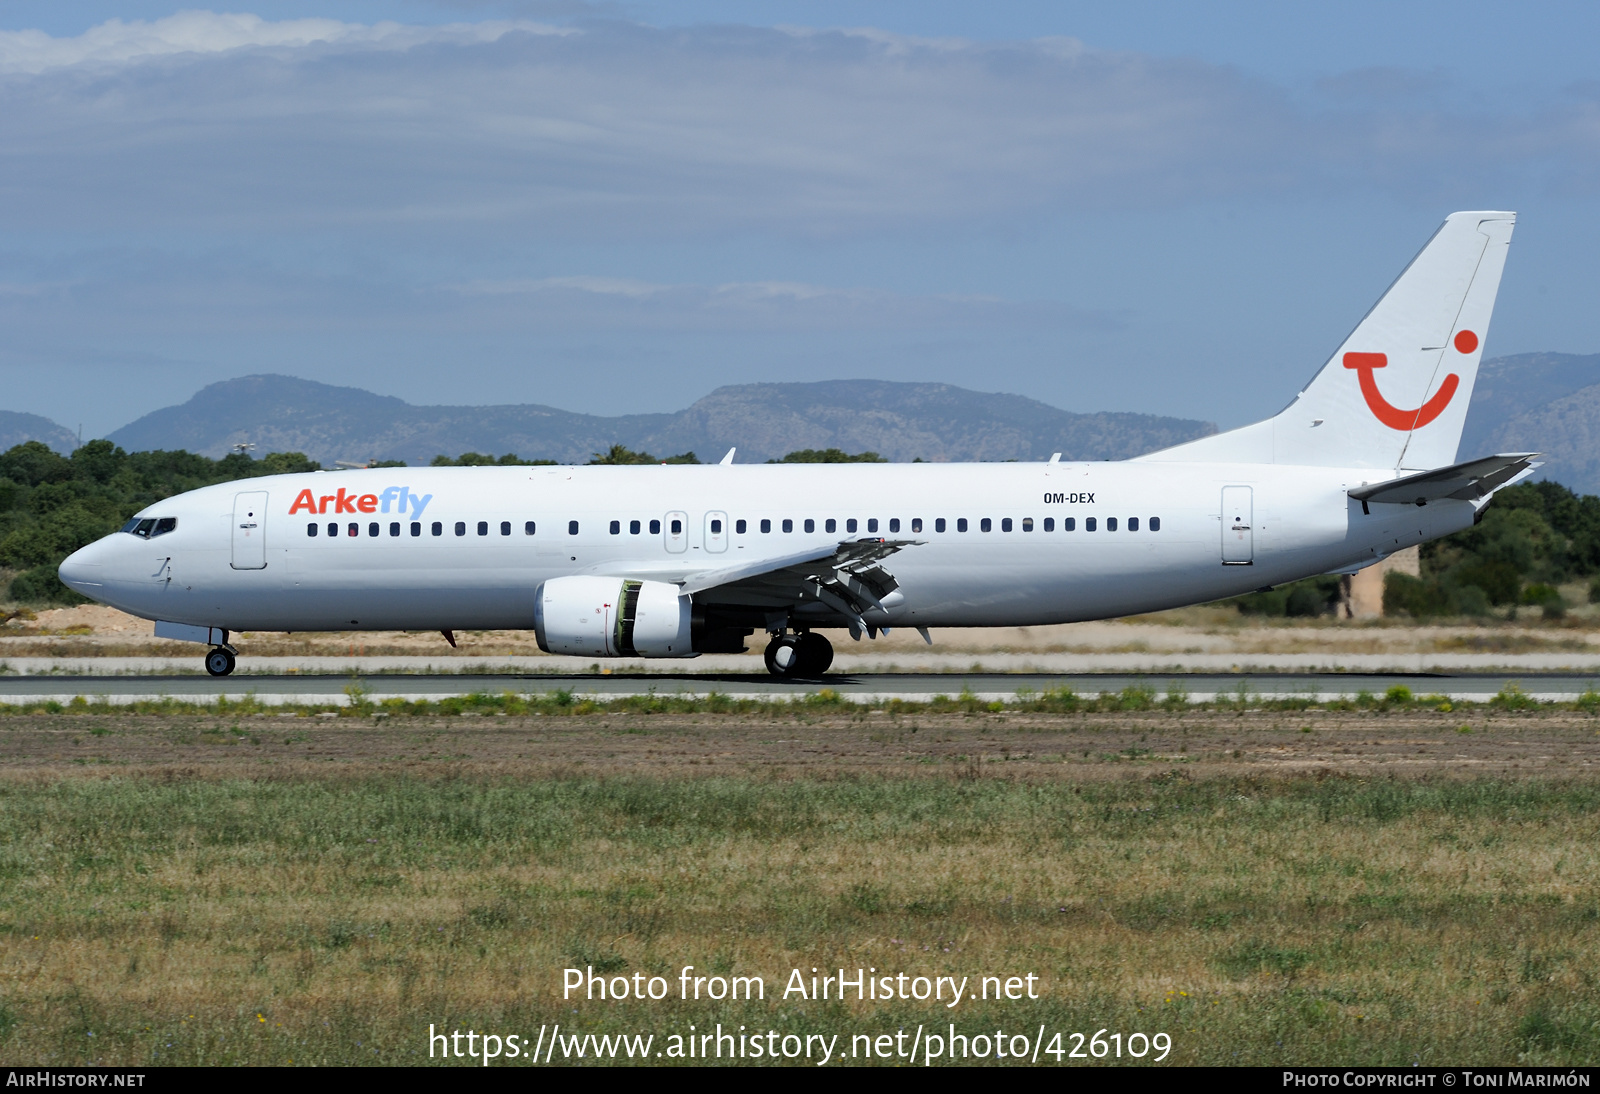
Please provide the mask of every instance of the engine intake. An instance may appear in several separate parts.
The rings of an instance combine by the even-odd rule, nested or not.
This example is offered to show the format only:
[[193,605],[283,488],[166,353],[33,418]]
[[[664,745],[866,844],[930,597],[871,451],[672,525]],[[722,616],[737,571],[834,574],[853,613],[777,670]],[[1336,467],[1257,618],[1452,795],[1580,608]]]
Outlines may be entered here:
[[670,583],[592,576],[570,576],[546,580],[536,591],[534,627],[539,648],[547,653],[602,657],[686,658],[696,656],[692,646],[692,608],[690,598],[679,594],[678,586]]

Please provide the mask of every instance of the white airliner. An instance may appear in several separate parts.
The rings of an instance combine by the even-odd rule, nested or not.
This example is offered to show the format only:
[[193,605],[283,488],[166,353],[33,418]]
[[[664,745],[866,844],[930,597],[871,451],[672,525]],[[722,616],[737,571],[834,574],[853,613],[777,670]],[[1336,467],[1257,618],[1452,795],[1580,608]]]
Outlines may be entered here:
[[230,635],[243,631],[440,630],[534,628],[542,650],[591,657],[689,658],[703,652],[741,652],[750,634],[767,631],[766,665],[775,675],[811,677],[826,671],[834,653],[821,628],[872,636],[893,628],[1043,625],[1126,615],[1217,599],[1313,575],[1352,572],[1392,552],[1472,526],[1496,490],[1530,473],[1534,454],[1497,455],[1456,464],[1457,450],[1515,219],[1509,212],[1453,213],[1304,390],[1275,418],[1127,461],[963,464],[733,465],[623,466],[388,468],[274,476],[211,486],[159,502],[60,565],[61,580],[87,597],[154,621],[156,635],[207,643],[206,669],[223,676],[236,666]]

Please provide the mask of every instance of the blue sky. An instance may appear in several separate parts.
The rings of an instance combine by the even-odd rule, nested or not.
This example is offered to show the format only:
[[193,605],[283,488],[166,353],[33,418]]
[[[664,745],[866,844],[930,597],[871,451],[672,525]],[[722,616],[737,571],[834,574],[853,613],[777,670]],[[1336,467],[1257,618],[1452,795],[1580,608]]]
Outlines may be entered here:
[[538,402],[598,413],[678,409],[722,383],[863,377],[932,380],[1029,395],[1071,410],[1140,410],[1240,424],[1277,410],[1315,369],[1451,209],[1514,208],[1522,215],[1486,352],[1600,352],[1594,256],[1600,252],[1600,7],[1480,4],[668,3],[258,3],[229,14],[140,2],[53,4],[0,0],[0,365],[7,405],[101,434],[220,378],[272,370],[438,403]]

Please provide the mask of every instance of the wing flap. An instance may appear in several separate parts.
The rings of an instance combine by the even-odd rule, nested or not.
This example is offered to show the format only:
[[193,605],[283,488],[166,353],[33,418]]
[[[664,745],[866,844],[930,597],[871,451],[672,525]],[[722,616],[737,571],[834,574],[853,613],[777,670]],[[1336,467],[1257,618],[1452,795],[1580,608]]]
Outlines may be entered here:
[[854,636],[876,631],[864,616],[888,611],[884,601],[899,588],[898,581],[882,562],[905,547],[918,545],[926,541],[873,538],[841,542],[814,550],[694,574],[681,585],[684,593],[716,592],[716,600],[743,602],[747,605],[780,608],[818,602],[844,618]]

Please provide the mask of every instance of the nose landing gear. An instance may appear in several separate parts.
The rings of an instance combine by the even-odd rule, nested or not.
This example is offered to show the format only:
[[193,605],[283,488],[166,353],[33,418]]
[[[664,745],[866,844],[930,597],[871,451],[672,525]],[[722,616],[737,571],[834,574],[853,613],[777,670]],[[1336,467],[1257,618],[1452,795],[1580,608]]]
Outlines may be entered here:
[[215,646],[205,656],[204,662],[207,672],[214,677],[220,677],[229,675],[233,672],[236,665],[235,652],[224,646]]
[[834,655],[833,648],[826,638],[814,632],[775,635],[765,652],[764,659],[770,673],[783,678],[813,678],[822,676],[830,666]]

